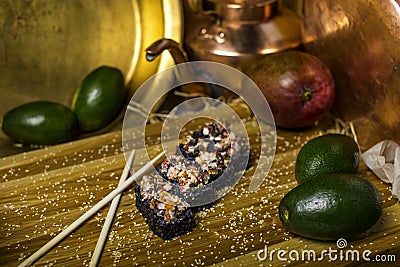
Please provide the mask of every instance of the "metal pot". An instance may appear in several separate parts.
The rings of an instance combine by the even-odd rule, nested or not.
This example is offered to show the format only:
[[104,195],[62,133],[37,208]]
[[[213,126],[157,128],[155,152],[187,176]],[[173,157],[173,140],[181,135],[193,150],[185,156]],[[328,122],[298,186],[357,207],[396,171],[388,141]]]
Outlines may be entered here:
[[316,1],[304,0],[303,7],[302,36],[305,50],[320,57],[330,68],[334,76],[337,90],[337,96],[333,108],[334,113],[347,121],[352,121],[355,127],[359,142],[362,148],[367,148],[384,139],[389,139],[400,142],[400,114],[398,110],[400,106],[400,45],[400,9],[398,0],[374,0],[370,1],[326,0]]
[[248,67],[265,55],[287,49],[296,48],[301,44],[300,18],[286,8],[278,0],[187,0],[185,6],[185,24],[184,45],[190,60],[205,60],[223,63],[234,67],[246,73]]

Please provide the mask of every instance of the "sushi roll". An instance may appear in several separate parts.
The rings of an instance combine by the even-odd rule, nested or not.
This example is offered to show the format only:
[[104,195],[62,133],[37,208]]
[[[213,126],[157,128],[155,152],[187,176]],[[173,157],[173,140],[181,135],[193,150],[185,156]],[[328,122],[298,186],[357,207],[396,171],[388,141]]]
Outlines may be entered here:
[[154,234],[165,240],[168,240],[192,231],[195,225],[195,218],[194,214],[189,206],[180,200],[181,199],[168,192],[167,190],[158,188],[160,185],[155,186],[160,179],[160,177],[154,176],[144,176],[140,185],[135,186],[136,204],[137,208],[144,218],[150,230],[152,230]]
[[[177,196],[186,202],[189,202],[193,213],[206,208],[211,208],[215,195],[212,188],[205,187],[212,181],[210,176],[207,171],[203,170],[195,160],[189,160],[180,155],[170,155],[162,162],[158,172],[166,181],[170,182],[175,186],[173,192],[170,190],[173,194]],[[200,197],[204,199],[204,195],[211,199],[206,205],[193,205],[194,202],[199,202],[196,200]],[[192,190],[194,188],[197,190]]]
[[[222,125],[213,122],[207,124],[201,129],[194,131],[179,144],[175,155],[168,155],[154,174],[144,176],[140,184],[135,187],[136,201],[136,206],[146,221],[150,229],[158,236],[166,240],[192,231],[195,226],[195,214],[200,210],[211,207],[214,200],[219,198],[218,194],[231,184],[229,179],[220,186],[214,187],[209,185],[218,179],[224,172],[232,159],[232,153],[239,154],[246,151],[243,145],[242,139],[229,134]],[[206,204],[194,205],[199,198]],[[237,159],[242,160],[239,156]]]

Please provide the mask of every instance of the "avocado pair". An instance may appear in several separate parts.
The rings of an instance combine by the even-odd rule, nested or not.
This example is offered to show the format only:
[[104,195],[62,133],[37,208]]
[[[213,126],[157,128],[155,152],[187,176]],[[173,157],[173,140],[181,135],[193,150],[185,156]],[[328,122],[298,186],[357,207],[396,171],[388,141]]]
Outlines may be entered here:
[[107,66],[100,66],[92,71],[83,79],[74,96],[71,109],[61,104],[48,101],[36,101],[24,104],[9,111],[3,116],[2,125],[2,129],[4,133],[16,142],[28,145],[51,145],[71,140],[79,131],[88,132],[97,130],[103,127],[112,121],[121,109],[126,93],[123,75],[119,69]]
[[360,158],[359,149],[354,139],[346,135],[336,134],[328,134],[312,139],[302,147],[297,156],[295,168],[295,175],[299,185],[287,193],[279,203],[279,217],[284,226],[291,232],[313,239],[324,240],[336,240],[340,238],[349,238],[356,237],[370,229],[380,219],[382,212],[382,200],[379,192],[372,183],[363,177],[356,175]]

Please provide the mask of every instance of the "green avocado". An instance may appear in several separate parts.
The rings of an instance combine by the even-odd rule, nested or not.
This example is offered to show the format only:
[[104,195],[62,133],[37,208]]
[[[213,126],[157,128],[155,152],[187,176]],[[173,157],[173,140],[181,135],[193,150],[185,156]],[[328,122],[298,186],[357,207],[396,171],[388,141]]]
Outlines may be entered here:
[[126,92],[124,84],[124,78],[122,72],[117,68],[106,66],[100,66],[88,74],[82,81],[74,96],[72,104],[72,108],[78,118],[80,130],[88,132],[97,130],[105,126],[113,120],[120,110],[123,103]]
[[78,122],[74,113],[68,108],[60,104],[47,101],[36,101],[21,105],[9,111],[3,116],[2,125],[1,124],[3,132],[13,140],[20,143],[28,145],[51,145],[70,140],[73,136],[78,127]]
[[326,134],[312,139],[305,144],[300,150],[297,156],[295,166],[295,177],[299,184],[325,173],[356,173],[359,165],[360,157],[359,147],[352,137],[341,134]]
[[296,234],[306,237],[319,240],[334,240],[340,238],[351,238],[357,236],[371,228],[380,218],[382,211],[382,200],[380,194],[374,185],[366,179],[360,176],[353,174],[339,173],[337,174],[325,174],[305,182],[299,185],[287,193],[279,203],[279,217],[284,226],[290,231]]

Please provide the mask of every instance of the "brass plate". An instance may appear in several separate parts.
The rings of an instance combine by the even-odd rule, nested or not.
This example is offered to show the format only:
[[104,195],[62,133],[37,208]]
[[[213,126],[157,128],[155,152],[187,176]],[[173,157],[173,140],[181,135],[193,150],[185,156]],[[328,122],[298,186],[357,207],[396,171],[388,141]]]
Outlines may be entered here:
[[[145,48],[153,42],[161,38],[170,38],[182,42],[182,27],[183,13],[180,1],[172,0],[89,0],[85,1],[77,0],[54,1],[48,0],[26,1],[22,0],[0,1],[0,116],[10,109],[26,102],[36,100],[50,100],[69,106],[75,90],[85,75],[93,69],[101,65],[111,65],[120,68],[126,76],[126,82],[132,93],[151,75],[173,64],[172,60],[167,53],[155,61],[150,63],[145,60]],[[0,150],[11,143],[2,133],[0,133]]]

